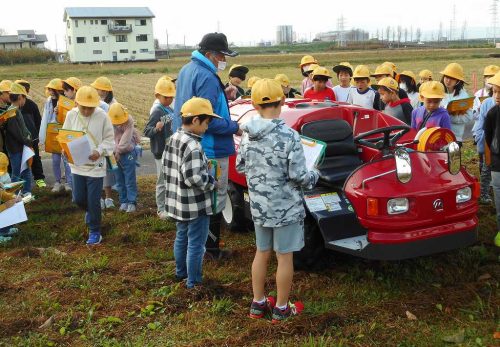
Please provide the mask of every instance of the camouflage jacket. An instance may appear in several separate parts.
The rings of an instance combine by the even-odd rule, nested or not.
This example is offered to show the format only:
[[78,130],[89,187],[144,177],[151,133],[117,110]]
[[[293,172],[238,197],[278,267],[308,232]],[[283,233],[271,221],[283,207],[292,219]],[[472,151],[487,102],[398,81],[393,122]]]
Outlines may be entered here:
[[312,188],[320,177],[316,171],[306,171],[305,160],[299,134],[290,128],[280,119],[267,120],[257,116],[240,127],[244,132],[236,160],[236,169],[246,175],[249,192],[251,212],[254,223],[266,227],[279,227],[295,223],[306,217],[302,199],[302,188]]

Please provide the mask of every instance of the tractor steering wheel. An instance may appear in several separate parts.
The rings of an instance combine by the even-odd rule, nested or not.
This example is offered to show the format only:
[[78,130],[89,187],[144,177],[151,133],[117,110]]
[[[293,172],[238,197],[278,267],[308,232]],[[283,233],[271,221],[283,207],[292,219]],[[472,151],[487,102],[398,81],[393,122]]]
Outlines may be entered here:
[[[362,133],[354,137],[354,142],[359,144],[385,152],[395,145],[398,140],[412,128],[406,125],[394,125],[396,126],[391,126],[372,130],[367,132]],[[383,134],[383,136],[375,138],[366,138],[370,136],[375,134]],[[398,131],[392,135],[391,133],[395,131]]]

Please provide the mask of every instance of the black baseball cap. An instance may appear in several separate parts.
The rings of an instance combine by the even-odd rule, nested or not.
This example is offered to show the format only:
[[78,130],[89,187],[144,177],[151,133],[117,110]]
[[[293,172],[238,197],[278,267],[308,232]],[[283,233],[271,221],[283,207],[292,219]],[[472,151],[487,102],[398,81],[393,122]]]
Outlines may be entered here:
[[223,33],[219,33],[215,32],[216,33],[209,33],[204,36],[199,44],[199,48],[203,50],[219,52],[227,56],[234,57],[238,55],[239,53],[229,49],[228,44],[227,37]]

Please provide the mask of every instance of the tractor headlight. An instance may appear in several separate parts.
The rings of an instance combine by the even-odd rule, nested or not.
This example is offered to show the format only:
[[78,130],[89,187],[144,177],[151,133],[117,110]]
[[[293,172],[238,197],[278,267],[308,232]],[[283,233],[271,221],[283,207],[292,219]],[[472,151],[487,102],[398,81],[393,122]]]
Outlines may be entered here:
[[464,187],[466,188],[459,189],[456,194],[456,202],[457,204],[466,202],[472,199],[472,191],[470,187]]
[[391,215],[404,213],[408,211],[409,207],[409,202],[407,198],[393,198],[395,199],[390,199],[387,204],[387,213]]

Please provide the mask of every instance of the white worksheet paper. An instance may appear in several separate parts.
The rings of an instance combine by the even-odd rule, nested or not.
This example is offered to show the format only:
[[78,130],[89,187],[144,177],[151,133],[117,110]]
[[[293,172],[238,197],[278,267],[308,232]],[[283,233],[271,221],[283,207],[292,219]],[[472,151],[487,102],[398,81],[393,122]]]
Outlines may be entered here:
[[2,228],[17,224],[28,220],[23,201],[17,203],[12,207],[7,209],[0,213],[0,228]]
[[28,163],[29,159],[33,157],[34,156],[34,152],[30,147],[24,146],[23,148],[22,157],[20,173],[27,169],[29,165]]
[[68,148],[70,153],[73,160],[74,165],[80,166],[87,164],[91,162],[89,158],[92,152],[92,150],[88,136],[84,134],[84,136],[77,138],[72,141],[68,143]]
[[315,166],[316,165],[321,154],[323,149],[324,145],[320,143],[310,141],[306,139],[302,139],[302,145],[305,157],[307,170],[311,171]]

